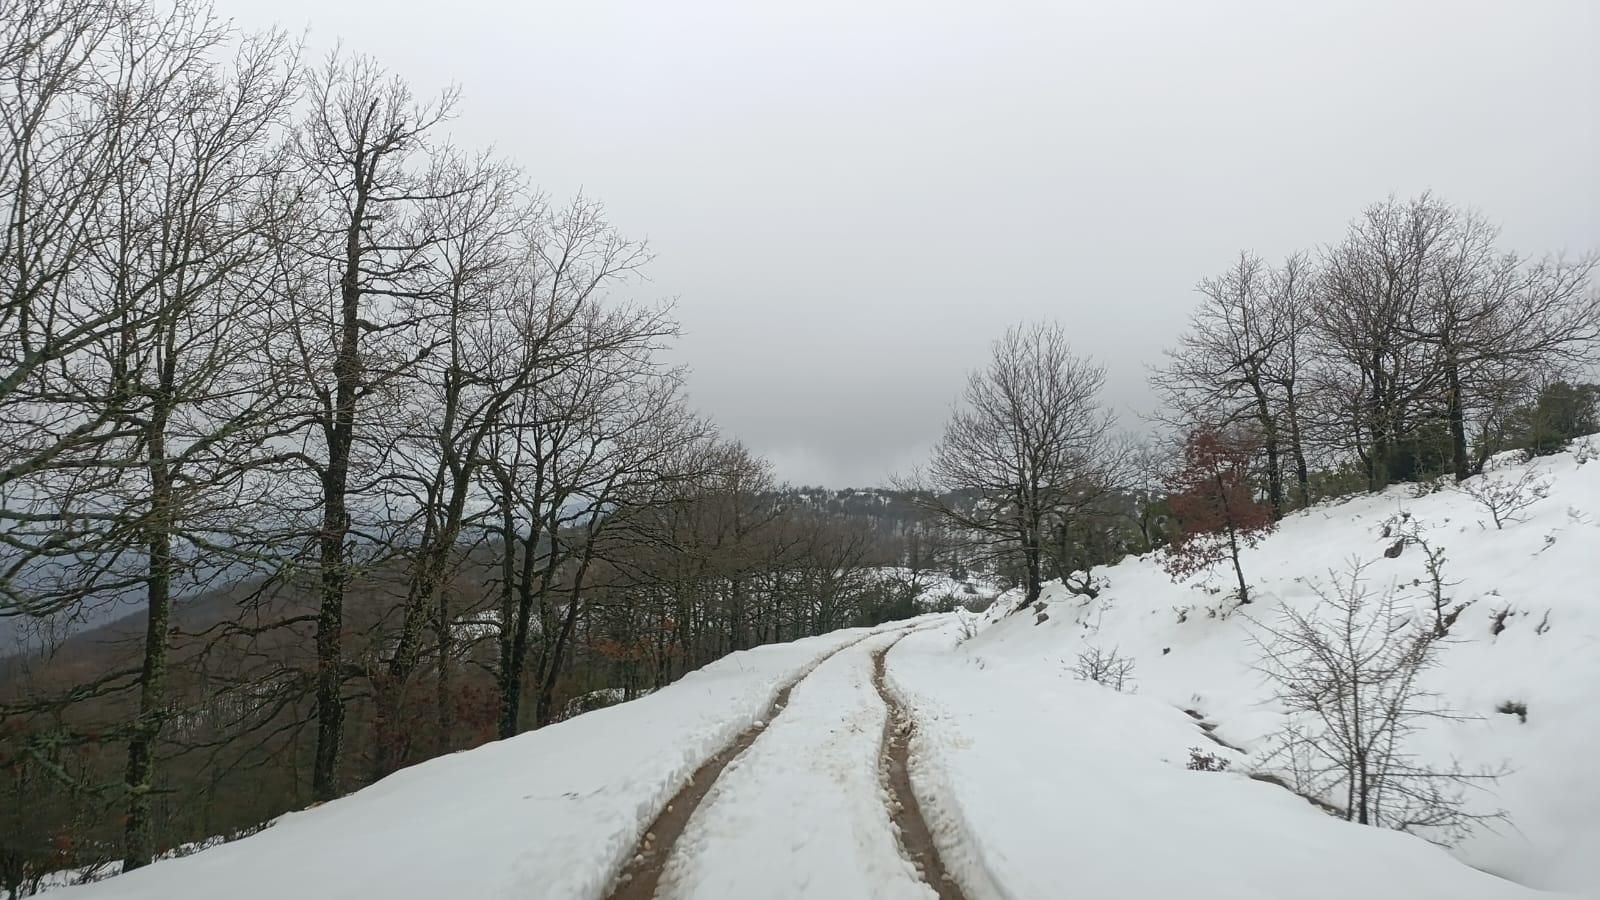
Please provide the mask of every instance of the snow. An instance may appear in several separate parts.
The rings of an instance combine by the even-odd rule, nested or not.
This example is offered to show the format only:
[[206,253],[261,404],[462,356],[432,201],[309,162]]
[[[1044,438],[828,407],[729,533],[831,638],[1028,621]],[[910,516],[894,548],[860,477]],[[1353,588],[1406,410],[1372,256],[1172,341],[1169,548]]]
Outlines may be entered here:
[[950,664],[955,628],[940,633],[912,636],[889,653],[890,685],[915,713],[912,780],[948,867],[973,899],[1054,900],[1063,896],[1205,900],[1347,900],[1351,897],[1457,900],[1534,898],[1542,894],[1466,867],[1433,845],[1409,835],[1337,821],[1288,792],[1232,772],[1187,771],[1188,748],[1199,745],[1226,757],[1235,755],[1206,741],[1190,717],[1154,697],[1125,694],[1075,679],[1060,666],[1041,664],[1039,657],[968,656],[966,665]]
[[241,840],[89,885],[50,892],[57,900],[248,900],[471,897],[480,900],[590,900],[600,895],[609,877],[657,811],[702,761],[763,714],[780,686],[824,654],[871,633],[858,629],[732,654],[647,697],[580,716],[543,729],[408,768],[350,796],[282,818],[270,828]]
[[930,900],[934,896],[899,852],[879,780],[878,753],[887,710],[872,684],[872,652],[893,642],[895,634],[871,638],[827,660],[792,692],[788,707],[746,752],[729,765],[695,813],[664,877],[663,900],[712,900],[828,898],[832,900]]
[[[650,695],[512,739],[412,767],[350,797],[285,818],[252,837],[58,894],[64,900],[274,900],[315,898],[600,900],[610,877],[664,803],[702,761],[762,716],[779,686],[841,646],[793,690],[788,707],[723,774],[691,821],[667,867],[662,900],[925,898],[930,894],[897,850],[876,760],[885,712],[871,682],[871,652],[908,627],[919,628],[888,653],[888,685],[913,713],[911,778],[948,867],[972,900],[1337,898],[1511,900],[1600,890],[1600,779],[1592,774],[1600,723],[1600,464],[1565,453],[1526,464],[1550,490],[1501,531],[1467,493],[1449,486],[1426,495],[1410,486],[1299,511],[1242,560],[1255,602],[1235,610],[1226,569],[1175,585],[1150,556],[1095,571],[1103,590],[1091,600],[1048,586],[1041,617],[1008,594],[982,615],[963,612],[737,653]],[[1248,772],[1266,770],[1271,735],[1290,722],[1257,669],[1252,633],[1284,607],[1311,608],[1317,586],[1358,560],[1375,589],[1394,586],[1401,601],[1430,618],[1422,548],[1384,556],[1400,520],[1444,551],[1451,602],[1467,604],[1425,686],[1467,718],[1435,721],[1417,734],[1413,750],[1425,762],[1513,768],[1480,802],[1506,810],[1512,823],[1447,850],[1412,835],[1347,823]],[[1072,677],[1074,659],[1091,646],[1132,658],[1134,690],[1122,693]],[[1229,761],[1228,772],[1187,770],[1192,746]],[[1196,710],[1234,750],[1212,743],[1186,709]],[[1527,704],[1528,723],[1494,710],[1508,700]],[[1509,608],[1503,632],[1493,633],[1494,613]],[[1493,476],[1521,477],[1522,463]]]
[[[1136,662],[1133,678],[1140,699],[1202,712],[1222,739],[1251,751],[1238,765],[1260,765],[1271,734],[1286,722],[1254,664],[1261,652],[1249,641],[1253,620],[1268,623],[1282,604],[1304,609],[1316,603],[1314,584],[1327,584],[1354,559],[1371,565],[1366,575],[1375,590],[1397,585],[1401,598],[1429,618],[1424,554],[1414,544],[1390,560],[1383,526],[1405,513],[1430,544],[1446,549],[1445,576],[1452,603],[1468,603],[1426,684],[1442,705],[1469,718],[1432,722],[1417,737],[1413,748],[1423,760],[1442,766],[1456,759],[1468,770],[1505,764],[1513,770],[1477,802],[1482,810],[1505,809],[1511,824],[1481,831],[1451,852],[1469,865],[1539,889],[1574,891],[1600,890],[1600,784],[1591,763],[1600,734],[1600,462],[1578,462],[1600,445],[1595,435],[1577,450],[1525,464],[1549,485],[1548,496],[1525,510],[1525,520],[1495,529],[1486,511],[1462,490],[1450,486],[1420,498],[1412,485],[1297,512],[1242,561],[1254,601],[1237,613],[1228,597],[1233,573],[1225,569],[1175,585],[1152,555],[1095,571],[1106,586],[1092,602],[1051,584],[1042,598],[1049,618],[1041,624],[1032,610],[1009,615],[1017,597],[1006,598],[985,616],[989,626],[955,652],[972,666],[1022,666],[1012,677],[1021,684],[1054,684],[1086,648],[1113,649]],[[1052,713],[1098,729],[1128,704],[1090,713],[1092,701],[1075,690],[1067,706],[1046,705]],[[1505,700],[1526,703],[1528,722],[1495,711]],[[1492,634],[1492,612],[1513,609],[1502,634]],[[1509,464],[1487,477],[1517,478],[1524,466]],[[1221,752],[1192,729],[1188,743]],[[1154,747],[1169,755],[1178,751],[1159,742]],[[890,674],[900,671],[892,653]]]

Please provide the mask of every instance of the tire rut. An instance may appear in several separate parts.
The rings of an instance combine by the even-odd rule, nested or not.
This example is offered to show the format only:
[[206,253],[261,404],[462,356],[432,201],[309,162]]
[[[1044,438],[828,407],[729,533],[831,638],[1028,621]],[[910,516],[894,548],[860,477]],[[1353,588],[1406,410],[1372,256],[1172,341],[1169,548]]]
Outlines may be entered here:
[[884,784],[889,793],[889,813],[896,827],[897,841],[905,857],[911,861],[923,880],[941,900],[967,900],[962,888],[944,866],[910,782],[909,769],[909,741],[913,727],[913,719],[885,684],[886,654],[898,643],[898,639],[873,653],[873,684],[887,709],[880,753],[880,761]]
[[881,633],[869,634],[834,649],[816,659],[778,691],[760,723],[751,725],[695,770],[687,783],[672,797],[646,830],[613,881],[605,900],[654,900],[660,880],[677,842],[683,834],[690,819],[726,767],[752,745],[786,707],[793,689],[831,658]]

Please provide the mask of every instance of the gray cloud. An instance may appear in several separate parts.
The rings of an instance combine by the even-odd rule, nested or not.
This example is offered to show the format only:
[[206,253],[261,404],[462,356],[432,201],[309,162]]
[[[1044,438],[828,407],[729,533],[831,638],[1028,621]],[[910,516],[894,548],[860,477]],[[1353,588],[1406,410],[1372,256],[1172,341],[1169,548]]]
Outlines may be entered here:
[[1272,257],[1334,239],[1366,202],[1430,188],[1503,221],[1507,246],[1530,251],[1600,247],[1599,6],[1589,1],[1523,3],[960,3],[889,0],[779,4],[695,0],[424,4],[390,0],[221,0],[242,24],[310,25],[315,48],[342,37],[350,48],[376,55],[420,90],[456,81],[466,97],[454,134],[465,143],[494,144],[558,196],[581,189],[604,200],[625,233],[649,237],[659,255],[640,297],[676,296],[686,335],[674,357],[692,366],[694,402],[798,482],[868,483],[906,465],[934,440],[966,370],[982,361],[988,341],[1015,320],[1054,316],[1069,325],[1077,347],[1107,365],[1109,399],[1128,415],[1151,407],[1143,369],[1179,331],[1194,282],[1246,247]]

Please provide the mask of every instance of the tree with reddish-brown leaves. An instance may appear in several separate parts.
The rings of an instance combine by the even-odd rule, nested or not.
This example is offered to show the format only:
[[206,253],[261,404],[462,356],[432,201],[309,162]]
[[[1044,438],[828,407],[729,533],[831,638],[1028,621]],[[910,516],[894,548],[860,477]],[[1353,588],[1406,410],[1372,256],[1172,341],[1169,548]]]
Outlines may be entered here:
[[1250,473],[1256,447],[1247,440],[1206,426],[1191,432],[1185,443],[1182,466],[1168,477],[1169,503],[1179,527],[1162,559],[1166,571],[1175,579],[1184,579],[1230,559],[1238,581],[1238,594],[1241,605],[1251,601],[1240,561],[1240,547],[1253,547],[1276,527],[1271,505],[1258,501]]

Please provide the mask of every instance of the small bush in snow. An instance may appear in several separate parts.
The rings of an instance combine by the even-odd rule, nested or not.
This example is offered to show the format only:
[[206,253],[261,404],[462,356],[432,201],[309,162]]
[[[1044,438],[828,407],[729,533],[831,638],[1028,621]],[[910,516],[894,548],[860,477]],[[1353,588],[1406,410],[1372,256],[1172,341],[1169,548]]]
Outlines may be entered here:
[[1090,647],[1079,654],[1072,668],[1073,675],[1081,680],[1092,681],[1120,692],[1126,690],[1132,691],[1133,686],[1132,674],[1136,665],[1131,658],[1120,656],[1115,648],[1108,652],[1096,647]]
[[1514,611],[1509,605],[1500,609],[1491,611],[1491,634],[1497,636],[1503,632],[1507,626],[1507,620]]
[[1338,801],[1344,819],[1415,833],[1439,843],[1455,843],[1484,821],[1504,817],[1500,812],[1479,813],[1471,810],[1466,792],[1498,777],[1503,771],[1465,772],[1458,767],[1432,767],[1409,753],[1407,739],[1429,719],[1460,718],[1437,704],[1437,697],[1421,687],[1421,674],[1434,666],[1443,643],[1436,637],[1437,622],[1417,621],[1407,603],[1403,609],[1393,589],[1376,594],[1365,584],[1363,564],[1353,563],[1346,576],[1335,576],[1333,587],[1314,587],[1322,603],[1307,612],[1284,606],[1275,625],[1261,625],[1252,637],[1262,652],[1257,666],[1270,679],[1278,700],[1291,715],[1267,761],[1284,766],[1298,794]]
[[1521,513],[1534,503],[1548,496],[1549,482],[1539,478],[1530,467],[1514,477],[1510,475],[1482,475],[1463,482],[1459,487],[1488,512],[1497,530],[1502,529],[1506,523],[1522,522]]
[[1190,747],[1189,751],[1190,757],[1186,766],[1188,770],[1196,771],[1215,772],[1227,771],[1231,764],[1228,759],[1205,751],[1199,747]]
[[1435,493],[1445,490],[1450,476],[1439,476],[1418,481],[1413,483],[1410,489],[1410,493],[1413,499],[1420,499]]
[[[1428,577],[1428,599],[1433,618],[1433,637],[1445,638],[1468,604],[1462,603],[1451,605],[1447,590],[1459,584],[1445,579],[1444,568],[1446,557],[1444,548],[1428,540],[1419,521],[1407,516],[1399,529],[1399,540],[1401,544],[1409,543],[1417,545],[1425,556],[1425,567]],[[1415,584],[1422,585],[1420,579]]]
[[981,614],[961,612],[957,611],[962,643],[969,640],[975,636],[979,630],[979,625],[981,618]]

